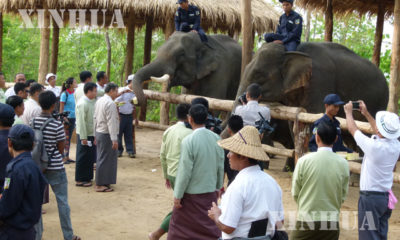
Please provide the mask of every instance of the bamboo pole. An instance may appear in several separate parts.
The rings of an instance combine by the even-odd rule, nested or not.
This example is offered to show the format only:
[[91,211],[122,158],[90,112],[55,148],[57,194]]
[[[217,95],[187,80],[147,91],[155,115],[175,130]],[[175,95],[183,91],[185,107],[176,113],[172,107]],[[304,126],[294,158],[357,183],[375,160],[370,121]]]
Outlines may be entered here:
[[384,26],[384,16],[385,18],[384,3],[381,2],[383,1],[379,1],[378,6],[378,10],[376,26],[375,36],[373,54],[372,59],[372,63],[374,63],[378,68],[380,64],[380,55],[381,51],[382,41]]
[[400,55],[400,0],[395,0],[394,11],[394,29],[392,43],[391,71],[390,79],[389,92],[389,97],[388,110],[395,113],[398,113],[399,88],[400,82],[400,63],[399,59]]
[[58,59],[59,51],[59,34],[60,30],[58,25],[57,24],[53,18],[52,23],[53,27],[52,34],[52,42],[51,55],[50,72],[56,74],[57,72]]
[[127,79],[130,74],[132,74],[133,69],[134,53],[135,30],[135,15],[133,14],[129,14],[129,18],[127,28],[127,43],[126,52],[127,50],[126,56],[125,75],[124,81],[126,79]]
[[2,60],[3,41],[3,15],[1,11],[0,13],[0,71],[2,71],[3,60]]
[[253,44],[253,35],[251,15],[251,0],[241,0],[241,19],[243,44],[242,49],[242,57],[241,74],[243,74],[244,70],[247,65],[251,60],[253,47],[252,42]]
[[47,8],[46,2],[44,2],[44,19],[43,25],[40,31],[41,31],[40,55],[39,62],[39,67],[38,82],[42,84],[46,83],[45,82],[45,77],[48,72],[49,52],[50,30],[49,26],[50,24],[50,17],[49,12]]
[[327,5],[325,15],[325,41],[332,42],[333,38],[333,15],[332,0],[327,0]]
[[111,43],[110,41],[108,29],[107,29],[105,33],[105,38],[107,49],[107,66],[106,73],[108,77],[109,79],[111,75],[111,73],[110,75],[111,67],[111,62],[112,52]]
[[[297,116],[299,122],[311,124],[323,116],[323,114],[315,114],[303,112],[298,113],[299,108],[295,107],[290,107],[286,106],[276,103],[261,103],[260,106],[268,106],[270,109],[271,117],[277,119],[295,121]],[[164,93],[148,90],[144,90],[144,94],[148,99],[162,101],[177,104],[182,103],[186,103],[190,104],[193,99],[201,96],[192,95]],[[212,110],[216,110],[229,112],[233,109],[234,101],[230,100],[223,100],[207,97],[203,97],[209,101],[209,108]],[[369,134],[373,134],[374,133],[371,127],[368,122],[355,121],[358,128],[362,131]],[[342,129],[347,131],[347,124],[344,118],[337,117]]]

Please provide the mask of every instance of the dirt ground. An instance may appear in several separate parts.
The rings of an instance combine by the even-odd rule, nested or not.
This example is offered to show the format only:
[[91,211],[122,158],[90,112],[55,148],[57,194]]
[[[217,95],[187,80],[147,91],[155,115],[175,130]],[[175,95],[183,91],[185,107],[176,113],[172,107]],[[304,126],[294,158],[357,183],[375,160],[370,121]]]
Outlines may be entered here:
[[[92,187],[88,188],[76,187],[74,182],[75,164],[66,165],[69,184],[69,202],[71,209],[71,215],[74,232],[84,240],[111,240],[115,239],[146,240],[149,232],[157,228],[164,217],[172,208],[172,191],[165,189],[159,157],[159,151],[161,143],[162,131],[146,129],[138,129],[136,134],[137,148],[137,158],[131,159],[125,156],[119,159],[118,166],[118,178],[117,183],[114,187],[115,191],[111,193],[96,193]],[[285,227],[289,227],[295,223],[295,215],[296,205],[291,196],[291,175],[281,171],[284,165],[284,159],[272,159],[267,173],[274,177],[282,188],[285,213]],[[356,227],[357,223],[356,216],[359,187],[350,187],[348,197],[341,210],[350,216],[341,221],[342,225],[348,221],[350,227],[341,230],[340,239],[358,239]],[[50,192],[50,203],[43,206],[47,213],[43,215],[44,229],[43,240],[63,240],[59,221],[56,201],[53,193]],[[390,220],[389,239],[393,240],[400,239],[400,210],[395,209]],[[394,192],[400,198],[400,185],[395,183]],[[75,145],[73,145],[72,156],[75,156]]]

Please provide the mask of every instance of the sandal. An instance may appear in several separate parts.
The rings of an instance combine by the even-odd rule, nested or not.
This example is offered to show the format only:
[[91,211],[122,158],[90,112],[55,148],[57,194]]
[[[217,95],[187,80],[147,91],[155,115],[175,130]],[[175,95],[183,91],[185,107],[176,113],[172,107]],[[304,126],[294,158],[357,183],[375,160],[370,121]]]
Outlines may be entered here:
[[104,186],[104,188],[97,188],[97,186],[95,191],[98,192],[111,192],[115,190],[107,186]]
[[74,235],[72,239],[73,240],[80,240],[82,239],[78,236]]
[[92,185],[92,183],[90,182],[78,182],[77,181],[76,186],[81,187],[91,187]]

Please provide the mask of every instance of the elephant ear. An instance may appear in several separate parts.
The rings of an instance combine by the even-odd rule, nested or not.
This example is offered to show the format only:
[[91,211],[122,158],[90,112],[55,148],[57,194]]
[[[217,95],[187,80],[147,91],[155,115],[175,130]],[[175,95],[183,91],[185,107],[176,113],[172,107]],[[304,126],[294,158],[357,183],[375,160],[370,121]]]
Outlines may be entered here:
[[312,72],[312,60],[310,56],[306,54],[299,52],[286,52],[285,55],[283,64],[282,68],[284,94],[289,94],[294,91],[298,90],[302,88],[306,88],[308,87]]
[[196,76],[197,79],[201,79],[205,77],[210,74],[218,68],[217,53],[209,47],[204,44],[201,45],[203,45],[196,53],[197,62],[196,63],[197,67]]

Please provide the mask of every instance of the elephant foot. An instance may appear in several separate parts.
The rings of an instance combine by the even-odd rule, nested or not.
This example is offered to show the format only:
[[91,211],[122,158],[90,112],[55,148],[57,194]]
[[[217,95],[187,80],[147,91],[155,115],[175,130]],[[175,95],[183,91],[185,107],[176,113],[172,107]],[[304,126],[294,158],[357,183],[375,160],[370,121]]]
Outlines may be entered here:
[[293,172],[295,167],[294,162],[294,158],[287,158],[286,162],[282,170],[284,172]]

